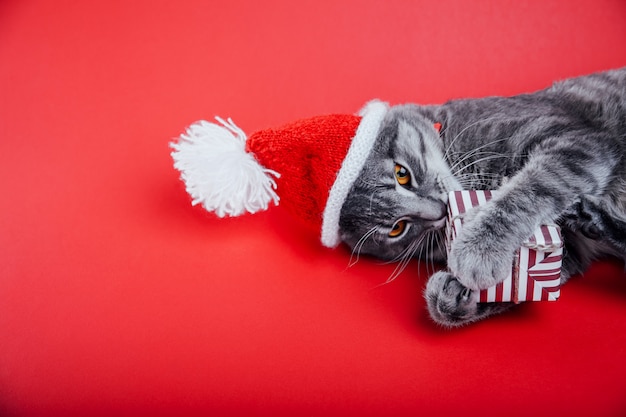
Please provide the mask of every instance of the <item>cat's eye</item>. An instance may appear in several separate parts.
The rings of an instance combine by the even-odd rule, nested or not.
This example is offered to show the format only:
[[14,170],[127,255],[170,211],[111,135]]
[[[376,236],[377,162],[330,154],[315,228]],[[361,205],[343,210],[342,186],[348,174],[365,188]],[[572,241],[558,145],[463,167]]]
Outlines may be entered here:
[[394,171],[396,180],[400,185],[405,186],[410,185],[411,181],[411,175],[408,169],[401,165],[396,163]]
[[389,233],[389,237],[398,237],[403,234],[407,226],[407,221],[405,220],[398,220],[392,227],[391,231]]

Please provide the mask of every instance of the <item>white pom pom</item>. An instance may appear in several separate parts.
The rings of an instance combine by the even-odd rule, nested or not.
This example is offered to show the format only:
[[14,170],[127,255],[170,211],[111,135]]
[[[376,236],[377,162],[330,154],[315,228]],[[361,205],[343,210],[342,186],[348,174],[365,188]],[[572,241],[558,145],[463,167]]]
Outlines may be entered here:
[[260,165],[252,155],[246,152],[245,145],[247,138],[244,132],[229,118],[227,122],[216,116],[221,125],[204,121],[193,123],[176,143],[171,143],[174,167],[181,172],[181,178],[186,185],[186,190],[191,196],[193,205],[201,203],[206,210],[213,211],[219,216],[237,216],[247,212],[252,213],[267,209],[270,202],[278,205],[279,198],[275,191],[276,184],[272,176],[279,177],[278,173]]

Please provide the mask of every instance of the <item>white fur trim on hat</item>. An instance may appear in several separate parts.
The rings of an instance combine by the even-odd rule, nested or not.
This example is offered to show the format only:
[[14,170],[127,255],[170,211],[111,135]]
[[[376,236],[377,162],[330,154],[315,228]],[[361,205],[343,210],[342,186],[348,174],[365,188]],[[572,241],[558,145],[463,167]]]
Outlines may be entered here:
[[373,100],[366,104],[359,113],[362,117],[355,136],[352,141],[346,156],[337,175],[337,178],[331,188],[323,216],[321,241],[324,246],[334,248],[340,243],[339,228],[339,221],[341,209],[354,183],[358,177],[372,149],[376,139],[383,119],[389,107],[387,103],[377,100]]

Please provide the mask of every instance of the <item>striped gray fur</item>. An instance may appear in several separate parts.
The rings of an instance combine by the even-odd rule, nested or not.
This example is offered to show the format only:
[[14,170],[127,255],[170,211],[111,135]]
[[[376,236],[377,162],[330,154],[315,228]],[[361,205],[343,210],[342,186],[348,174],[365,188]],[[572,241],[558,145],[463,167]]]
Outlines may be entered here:
[[[366,254],[406,264],[409,258],[419,257],[430,263],[447,261],[447,270],[434,273],[426,284],[425,295],[431,317],[439,324],[450,327],[466,324],[508,309],[510,305],[502,303],[477,304],[478,291],[502,281],[510,270],[514,252],[539,224],[556,223],[562,227],[565,244],[562,283],[573,274],[584,272],[595,259],[610,256],[626,260],[626,67],[558,82],[545,90],[516,96],[453,100],[441,105],[402,105],[392,107],[384,120],[373,150],[342,208],[339,227],[342,240],[352,247],[355,255]],[[460,189],[499,189],[497,196],[484,206],[470,211],[466,216],[464,229],[452,245],[450,256],[446,259],[443,231],[448,191]],[[399,185],[394,169],[398,163],[412,174],[410,184]],[[397,228],[404,225],[402,233],[392,237]],[[440,133],[432,126],[441,123]]]

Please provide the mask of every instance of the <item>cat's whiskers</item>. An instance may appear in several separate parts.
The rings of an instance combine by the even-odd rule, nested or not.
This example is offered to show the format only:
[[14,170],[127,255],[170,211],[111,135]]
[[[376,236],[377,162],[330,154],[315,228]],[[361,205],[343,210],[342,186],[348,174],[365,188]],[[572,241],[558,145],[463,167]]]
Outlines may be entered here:
[[[430,232],[430,237],[428,246],[427,253],[434,254],[436,251],[436,249],[446,249],[442,248],[442,244],[443,228],[438,230],[434,230]],[[434,258],[433,256],[425,258],[426,264],[427,275],[429,276],[435,273],[436,269]]]
[[460,182],[470,180],[474,180],[489,181],[498,180],[502,178],[502,174],[496,174],[476,172],[471,172],[469,173],[464,173],[460,174],[455,178]]
[[387,284],[398,278],[412,260],[416,258],[415,254],[419,251],[417,258],[426,260],[427,270],[429,270],[429,261],[432,265],[433,272],[435,269],[434,262],[431,257],[425,256],[421,256],[425,253],[428,254],[434,252],[434,240],[438,234],[438,230],[433,230],[422,234],[403,249],[401,253],[391,260],[384,263],[387,264],[397,262],[397,264],[394,270],[390,276],[383,284]]
[[508,140],[508,138],[502,138],[487,143],[472,149],[472,150],[463,154],[461,158],[457,160],[451,165],[450,170],[454,172],[455,168],[467,160],[467,159],[481,155],[492,154],[504,155],[505,153],[493,151],[488,151],[480,152],[484,149],[498,143],[503,142]]
[[430,257],[426,256],[426,257],[422,256],[422,255],[425,251],[427,256],[429,253],[433,253],[431,251],[432,242],[431,239],[432,233],[428,233],[428,240],[424,246],[423,244],[421,250],[420,248],[420,253],[419,257],[420,259],[424,259],[426,264],[426,274],[430,276],[430,269],[428,259]]
[[469,129],[479,124],[493,120],[500,116],[493,116],[486,118],[477,120],[469,124],[460,131],[456,135],[451,141],[446,148],[444,152],[444,160],[448,160],[449,153],[455,143],[461,136],[465,132]]
[[470,189],[478,187],[482,185],[486,187],[499,187],[501,181],[503,177],[502,174],[487,172],[462,172],[455,175],[451,174],[447,176],[442,177],[440,181],[445,182],[449,178],[455,178],[455,179],[463,189]]
[[377,193],[376,191],[375,191],[371,193],[370,198],[369,204],[369,208],[368,211],[370,215],[371,213],[372,215],[373,211],[374,198]]
[[406,254],[412,250],[413,245],[418,244],[420,244],[423,240],[423,236],[421,236],[421,237],[411,242],[402,249],[402,251],[392,259],[381,262],[381,264],[386,265],[397,263],[401,262],[406,256]]
[[410,244],[403,250],[402,255],[399,260],[394,270],[384,283],[387,284],[393,281],[405,270],[409,263],[414,257],[415,253],[421,246],[423,239],[418,239]]
[[452,165],[450,167],[450,171],[457,174],[463,170],[471,162],[467,163],[473,158],[478,158],[486,156],[497,156],[495,155],[501,156],[501,153],[494,152],[490,152],[484,151],[486,152],[470,152],[466,154]]
[[380,226],[376,225],[368,231],[358,240],[353,249],[349,260],[348,267],[352,267],[359,261],[360,257],[360,253],[363,246],[368,239],[378,231]]
[[385,282],[386,284],[391,282],[395,280],[406,268],[411,260],[413,259],[413,255],[417,249],[416,245],[412,244],[410,247],[411,249],[403,258],[397,265],[393,272],[390,276]]
[[[459,158],[454,158],[450,166],[451,176],[459,181],[463,188],[492,187],[498,187],[503,174],[493,173],[477,172],[474,170],[467,171],[478,164],[487,160],[501,158],[514,158],[525,157],[528,155],[504,152],[486,151],[484,149],[500,142],[507,141],[509,138],[500,138],[474,148],[468,152],[462,153]],[[446,151],[446,158],[452,158],[451,151],[452,142]],[[467,164],[467,161],[478,157],[479,158]],[[467,129],[461,130],[461,133]],[[463,180],[465,178],[470,180]]]
[[[432,253],[432,233],[428,233],[428,239],[426,243],[425,248],[426,254],[431,253]],[[425,257],[427,258],[421,258],[423,259],[426,261],[425,262],[427,274],[429,276],[431,275],[430,268],[430,261],[429,257]],[[421,257],[421,253],[420,256]]]
[[459,175],[455,177],[463,189],[482,189],[483,187],[490,188],[495,188],[499,187],[502,175],[498,174],[484,173],[476,172],[478,173],[464,173]]
[[504,154],[494,154],[496,155],[485,156],[487,157],[480,158],[472,162],[471,163],[459,168],[456,172],[452,172],[454,176],[458,175],[465,170],[482,162],[484,162],[490,160],[504,158],[510,158],[511,156]]
[[387,185],[385,184],[378,183],[372,182],[362,178],[357,179],[360,183],[368,186],[375,189],[383,189],[387,188]]
[[[446,252],[446,244],[445,229],[441,229],[435,233],[436,240],[437,246],[439,251],[444,252]],[[435,273],[436,268],[434,264],[434,258],[431,257],[431,264],[433,268],[433,272],[431,273]],[[433,252],[430,253],[434,253],[434,246],[433,248]]]

